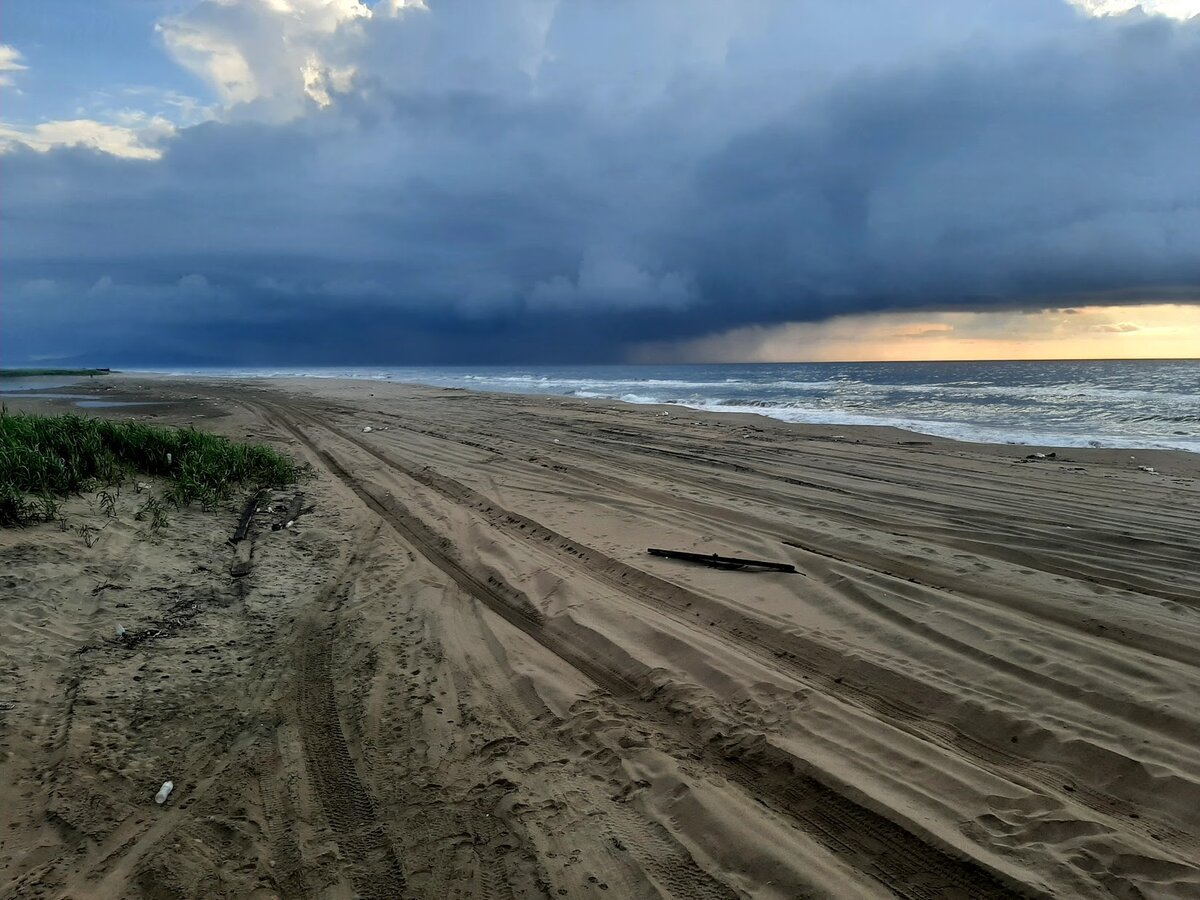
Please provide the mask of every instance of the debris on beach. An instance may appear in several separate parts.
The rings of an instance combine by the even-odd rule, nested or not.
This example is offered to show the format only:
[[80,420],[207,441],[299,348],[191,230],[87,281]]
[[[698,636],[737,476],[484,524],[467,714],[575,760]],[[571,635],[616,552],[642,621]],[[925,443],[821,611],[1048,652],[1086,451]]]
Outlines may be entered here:
[[155,796],[155,802],[159,805],[164,804],[172,791],[174,786],[172,781],[169,780],[164,782]]
[[252,494],[247,500],[237,526],[228,543],[232,545],[236,545],[245,539],[249,530],[253,516],[255,515],[263,498],[264,492],[260,490]]
[[362,428],[362,433],[369,433],[373,430],[371,426],[367,425]]
[[303,508],[304,496],[303,492],[297,492],[290,501],[286,508],[282,509],[282,514],[271,524],[271,530],[275,531],[292,528],[301,515],[305,512],[311,511],[312,507],[307,509]]
[[1036,452],[1026,456],[1024,460],[1031,461],[1056,459],[1057,457],[1055,452],[1046,453]]
[[661,557],[705,564],[715,568],[730,569],[757,568],[790,573],[797,573],[795,567],[791,564],[722,556],[715,554],[710,555],[681,551],[668,550],[657,548],[648,548],[647,552],[652,555]]
[[1157,470],[1150,466],[1142,465],[1138,465],[1138,470],[1154,475],[1160,474]]

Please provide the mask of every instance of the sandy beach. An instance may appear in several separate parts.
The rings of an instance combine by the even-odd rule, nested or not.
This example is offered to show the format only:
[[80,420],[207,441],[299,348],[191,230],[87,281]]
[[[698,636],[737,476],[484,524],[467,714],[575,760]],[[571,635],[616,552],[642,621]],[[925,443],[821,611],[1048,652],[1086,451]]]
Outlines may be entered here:
[[[0,534],[0,898],[314,897],[913,898],[1200,897],[1200,454],[966,444],[881,428],[788,425],[763,418],[571,398],[544,398],[339,380],[211,380],[124,375],[69,389],[140,405],[88,413],[182,424],[275,445],[314,467],[310,481],[268,497],[239,550],[227,544],[243,505],[170,511],[170,525],[154,532],[134,517],[141,495],[123,488],[115,518],[84,496],[67,504],[70,520],[97,524],[93,535],[49,524]],[[798,572],[725,570],[647,555],[649,546],[784,562]],[[12,410],[70,411],[69,401],[7,399]],[[170,778],[175,790],[162,807],[153,795]]]

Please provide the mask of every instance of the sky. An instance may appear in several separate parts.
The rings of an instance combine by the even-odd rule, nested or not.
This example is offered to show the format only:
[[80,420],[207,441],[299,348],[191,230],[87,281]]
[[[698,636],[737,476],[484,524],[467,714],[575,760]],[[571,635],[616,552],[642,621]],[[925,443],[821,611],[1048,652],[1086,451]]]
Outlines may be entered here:
[[6,0],[0,16],[0,364],[328,365],[1200,356],[1200,0],[845,0],[373,0]]

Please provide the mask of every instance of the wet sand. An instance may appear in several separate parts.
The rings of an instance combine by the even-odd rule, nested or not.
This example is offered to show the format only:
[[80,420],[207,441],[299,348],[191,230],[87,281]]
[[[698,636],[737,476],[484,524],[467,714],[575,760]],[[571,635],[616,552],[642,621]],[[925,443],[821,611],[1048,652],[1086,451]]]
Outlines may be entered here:
[[[69,390],[156,405],[92,410],[95,414],[180,423],[276,444],[313,465],[295,526],[271,531],[296,491],[274,492],[240,549],[228,546],[241,506],[169,512],[170,525],[155,532],[135,515],[146,495],[125,487],[112,517],[89,496],[68,503],[69,531],[52,523],[0,535],[0,897],[991,897],[996,896],[1197,897],[1200,883],[1200,456],[1150,451],[1058,450],[1054,459],[1025,460],[1037,447],[968,445],[886,429],[810,426],[595,400],[540,398],[333,380],[218,381],[119,376]],[[648,546],[791,562],[798,574],[723,570],[648,556]],[[8,399],[9,408],[69,409],[68,402]],[[176,789],[162,808],[152,798],[168,777]]]

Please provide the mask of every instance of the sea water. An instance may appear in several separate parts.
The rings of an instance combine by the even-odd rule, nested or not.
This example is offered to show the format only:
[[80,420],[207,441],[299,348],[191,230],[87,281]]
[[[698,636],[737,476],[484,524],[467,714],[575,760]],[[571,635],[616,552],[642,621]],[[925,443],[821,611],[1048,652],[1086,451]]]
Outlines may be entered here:
[[890,426],[962,440],[1064,446],[1153,447],[1200,451],[1200,360],[945,362],[630,366],[544,366],[285,368],[191,370],[177,374],[336,377],[391,381],[514,393],[620,400],[631,403],[660,404],[723,412],[749,412],[791,422]]

